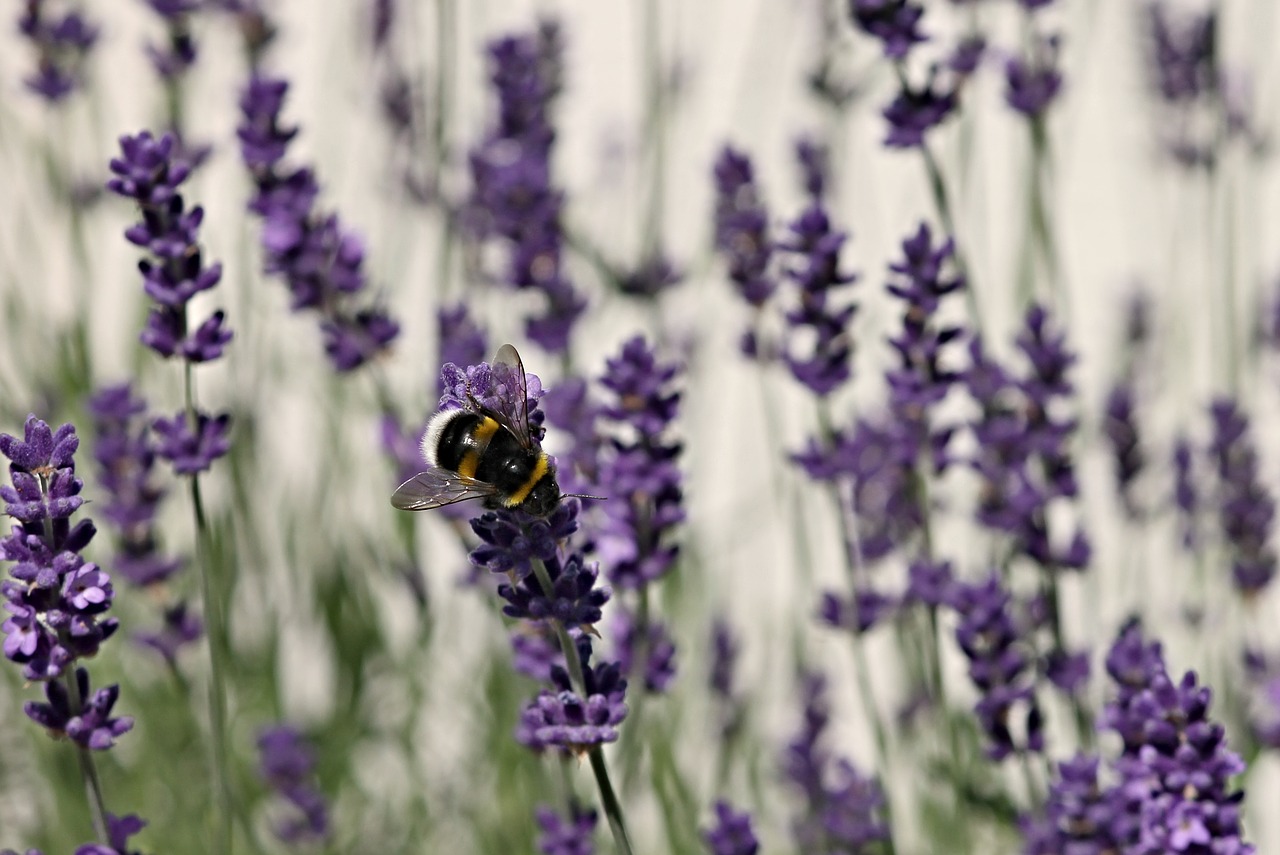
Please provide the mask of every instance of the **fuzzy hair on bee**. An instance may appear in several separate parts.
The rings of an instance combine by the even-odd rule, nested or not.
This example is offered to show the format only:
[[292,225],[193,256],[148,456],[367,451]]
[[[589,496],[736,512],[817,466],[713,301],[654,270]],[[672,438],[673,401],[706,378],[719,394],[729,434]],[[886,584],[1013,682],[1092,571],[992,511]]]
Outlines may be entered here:
[[501,348],[491,365],[507,395],[499,410],[483,404],[468,391],[463,407],[441,411],[431,418],[422,441],[422,453],[429,469],[402,483],[390,499],[393,506],[403,510],[426,510],[473,499],[481,499],[487,508],[517,508],[536,516],[547,516],[562,499],[553,460],[542,450],[528,420],[527,379],[518,352],[509,343]]

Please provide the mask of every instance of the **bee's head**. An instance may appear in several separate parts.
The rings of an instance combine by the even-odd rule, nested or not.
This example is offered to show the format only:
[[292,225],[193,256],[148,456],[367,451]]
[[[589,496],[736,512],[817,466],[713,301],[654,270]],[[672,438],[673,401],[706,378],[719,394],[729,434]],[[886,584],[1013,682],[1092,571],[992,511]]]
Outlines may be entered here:
[[524,511],[539,517],[544,517],[550,514],[560,501],[561,495],[553,466],[534,486],[521,506]]

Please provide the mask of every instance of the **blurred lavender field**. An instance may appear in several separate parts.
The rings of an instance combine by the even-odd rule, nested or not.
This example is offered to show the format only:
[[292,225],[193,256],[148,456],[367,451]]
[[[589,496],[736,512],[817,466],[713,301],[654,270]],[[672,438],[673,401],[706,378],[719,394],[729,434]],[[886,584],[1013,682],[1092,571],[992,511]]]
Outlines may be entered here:
[[[1280,456],[1280,190],[1273,116],[1280,115],[1280,10],[1267,0],[794,0],[787,2],[314,3],[291,0],[23,0],[0,27],[0,300],[0,453],[6,458],[0,711],[0,853],[335,852],[587,853],[1270,852],[1280,848],[1280,639],[1274,523]],[[417,445],[430,414],[477,396],[502,408],[501,375],[482,367],[508,341],[523,355],[533,416],[565,491],[607,498],[564,501],[545,519],[471,502],[411,515],[387,503],[395,486],[425,467]]]

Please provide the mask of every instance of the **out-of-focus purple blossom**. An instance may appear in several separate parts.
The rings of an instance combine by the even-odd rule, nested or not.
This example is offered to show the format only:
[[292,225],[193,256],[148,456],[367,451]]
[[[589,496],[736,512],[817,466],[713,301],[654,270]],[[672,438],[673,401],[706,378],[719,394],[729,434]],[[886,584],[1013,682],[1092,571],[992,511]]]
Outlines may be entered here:
[[866,632],[886,618],[891,616],[901,602],[896,598],[868,588],[856,592],[851,601],[832,591],[824,592],[820,600],[818,618],[826,625],[860,634]]
[[831,718],[826,696],[826,680],[819,675],[810,673],[802,678],[803,723],[800,733],[788,745],[783,758],[783,774],[804,795],[804,812],[792,822],[793,835],[801,852],[822,851],[860,853],[877,842],[889,839],[889,830],[883,819],[884,797],[878,783],[864,775],[847,759],[832,754],[822,743]]
[[1024,855],[1062,855],[1066,853],[1096,853],[1129,851],[1124,848],[1136,838],[1136,820],[1133,801],[1122,788],[1104,785],[1099,777],[1099,757],[1081,754],[1057,765],[1057,773],[1051,782],[1044,815],[1023,827]]
[[713,825],[704,832],[703,838],[711,855],[756,855],[760,847],[752,828],[750,813],[735,811],[727,801],[719,800],[714,804],[715,818]]
[[556,665],[563,667],[564,660],[554,634],[547,624],[524,622],[513,628],[510,637],[512,649],[512,664],[515,671],[542,682],[551,682],[551,668]]
[[[984,582],[955,584],[951,590],[950,603],[959,618],[955,638],[969,662],[968,674],[982,696],[975,709],[980,724],[989,739],[987,752],[993,759],[1000,760],[1016,752],[1043,750],[1043,718],[1034,690],[1034,653],[1029,649],[1012,611],[1013,597],[1002,584],[998,575],[992,574]],[[1023,741],[1015,742],[1014,729],[1016,725],[1025,735]],[[1021,718],[1018,724],[1014,723],[1015,710]]]
[[934,608],[947,603],[954,580],[953,570],[950,561],[933,561],[917,559],[908,566],[908,583],[902,599],[906,604],[921,603]]
[[135,637],[137,642],[156,651],[173,667],[176,663],[178,653],[184,647],[200,639],[203,634],[203,623],[198,616],[188,611],[186,603],[180,601],[165,609],[162,627],[155,631],[138,633]]
[[1104,410],[1103,434],[1111,448],[1115,481],[1127,514],[1132,518],[1138,517],[1140,511],[1133,493],[1134,483],[1145,466],[1145,455],[1138,431],[1134,408],[1135,389],[1131,380],[1122,380],[1113,386],[1107,398]]
[[957,44],[945,62],[945,66],[960,77],[966,77],[974,73],[978,68],[986,54],[987,45],[986,40],[982,35],[977,34],[963,37]]
[[[437,312],[437,331],[439,338],[439,364],[451,363],[461,366],[477,365],[484,362],[490,351],[488,335],[483,327],[473,316],[465,303],[460,302],[440,308]],[[444,394],[444,384],[442,379],[439,384],[439,393]]]
[[1058,36],[1053,35],[1046,37],[1036,37],[1030,58],[1012,57],[1005,62],[1005,101],[1014,110],[1032,119],[1039,119],[1059,94],[1063,82],[1058,63],[1060,41]]
[[794,377],[817,395],[826,396],[844,384],[851,376],[851,354],[850,327],[857,306],[837,303],[837,295],[843,293],[843,287],[854,282],[857,276],[840,270],[840,251],[847,237],[846,233],[834,230],[826,212],[821,206],[811,205],[789,226],[790,238],[778,246],[793,261],[784,272],[797,287],[796,305],[786,313],[789,330],[784,358]]
[[65,736],[84,748],[95,750],[106,750],[114,745],[116,739],[133,728],[132,717],[112,717],[112,712],[119,695],[119,685],[114,685],[99,689],[91,694],[88,671],[77,667],[75,674],[77,697],[73,699],[66,682],[50,679],[45,685],[47,703],[27,702],[24,706],[25,713],[31,720],[44,727],[54,736]]
[[225,455],[230,450],[230,415],[225,413],[215,416],[197,413],[194,430],[187,413],[181,412],[171,418],[158,417],[151,424],[156,437],[155,452],[161,458],[170,461],[176,473],[182,475],[194,475],[209,469],[213,461]]
[[84,85],[84,68],[87,58],[99,35],[99,28],[93,24],[76,9],[70,9],[59,15],[49,8],[52,4],[44,0],[26,0],[18,20],[18,31],[36,50],[36,70],[24,77],[23,82],[27,89],[41,97],[51,104],[59,104],[78,88]]
[[147,586],[162,582],[182,568],[182,560],[164,555],[159,548],[155,519],[166,491],[156,480],[154,469],[156,454],[148,426],[146,402],[135,395],[130,384],[102,387],[89,401],[89,410],[94,418],[96,437],[94,456],[99,466],[99,483],[109,496],[100,514],[117,530],[119,552],[113,565],[118,573],[133,584]]
[[516,733],[516,741],[536,751],[556,749],[569,753],[581,753],[601,744],[617,741],[618,735],[617,727],[626,717],[628,710],[625,700],[627,681],[617,663],[590,666],[590,641],[584,638],[577,643],[585,684],[585,698],[574,688],[565,669],[558,665],[552,667],[551,678],[556,691],[544,690],[524,709]]
[[545,561],[548,576],[553,586],[550,594],[543,591],[540,581],[528,574],[514,585],[503,584],[498,587],[498,595],[507,602],[502,611],[510,617],[537,621],[556,620],[568,629],[592,625],[600,620],[603,606],[609,599],[611,592],[608,587],[596,587],[598,567],[595,563],[587,564],[579,553],[571,553],[563,565],[555,555]]
[[136,815],[118,817],[108,812],[106,818],[108,844],[93,843],[80,846],[75,850],[74,855],[140,855],[139,851],[130,848],[129,838],[139,833],[148,823]]
[[[77,658],[93,656],[118,627],[117,619],[104,617],[114,595],[110,577],[79,554],[97,533],[92,521],[85,519],[72,525],[70,518],[82,504],[82,482],[75,476],[74,456],[79,443],[73,426],[65,423],[55,431],[33,415],[26,420],[23,439],[0,433],[0,453],[9,459],[10,485],[0,486],[5,513],[17,521],[10,534],[0,539],[0,560],[11,562],[10,578],[0,582],[0,591],[8,617],[0,627],[5,636],[3,650],[5,657],[21,665],[26,680],[54,680]],[[88,707],[72,710],[69,699],[61,708],[68,720],[89,714]]]
[[931,73],[924,85],[919,87],[905,85],[882,113],[890,126],[883,144],[891,148],[911,148],[923,146],[926,132],[940,125],[957,110],[958,98],[955,90]]
[[285,168],[283,158],[298,128],[282,126],[280,116],[288,86],[286,81],[254,74],[240,97],[242,121],[237,129],[243,161],[253,177],[257,191],[248,208],[262,217],[261,239],[264,252],[264,271],[282,276],[290,292],[293,311],[312,310],[319,314],[324,350],[338,372],[353,371],[387,351],[399,332],[399,324],[376,302],[359,306],[356,299],[366,289],[363,240],[332,214],[318,210],[319,186],[310,168]]
[[567,377],[549,390],[542,401],[547,423],[557,429],[556,436],[570,445],[557,453],[557,478],[564,492],[592,494],[598,488],[600,476],[600,455],[604,440],[599,431],[600,405],[592,399],[587,382],[581,378]]
[[146,46],[146,52],[158,77],[167,82],[173,82],[186,73],[194,64],[197,58],[197,47],[190,30],[190,16],[199,10],[199,3],[194,0],[148,0],[148,4],[167,26],[166,43],[161,46],[149,41]]
[[681,394],[672,387],[680,369],[676,364],[662,362],[641,336],[627,341],[618,355],[608,360],[600,383],[613,395],[601,409],[601,431],[611,437],[601,462],[600,485],[611,499],[604,507],[606,518],[597,535],[597,548],[613,585],[636,590],[661,578],[672,566],[678,554],[678,546],[670,541],[676,528],[684,519],[682,478],[677,462],[683,445],[670,436]]
[[276,836],[286,843],[319,842],[329,838],[328,808],[323,796],[315,787],[312,781],[315,764],[314,751],[302,735],[292,726],[282,724],[264,728],[259,734],[257,741],[259,753],[259,774],[267,783],[290,807],[285,818],[277,820],[273,827]]
[[1194,549],[1199,545],[1198,522],[1198,513],[1200,505],[1200,497],[1195,477],[1193,448],[1185,435],[1179,435],[1174,441],[1172,459],[1174,474],[1174,487],[1173,494],[1174,506],[1178,513],[1183,548]]
[[718,617],[713,621],[711,642],[712,660],[708,680],[708,685],[715,696],[723,700],[731,699],[735,695],[734,682],[734,675],[739,654],[739,645],[728,622],[723,617]]
[[1231,549],[1233,578],[1238,590],[1246,597],[1256,596],[1271,582],[1277,571],[1277,557],[1270,543],[1276,513],[1274,498],[1261,479],[1257,452],[1249,432],[1249,422],[1236,403],[1228,399],[1220,399],[1212,403],[1213,437],[1208,450],[1218,477],[1218,518],[1223,537]]
[[1189,14],[1178,21],[1171,15],[1167,4],[1161,0],[1153,0],[1145,6],[1146,35],[1150,40],[1150,71],[1155,87],[1163,99],[1171,103],[1192,101],[1216,87],[1218,77],[1216,39],[1218,9],[1212,5],[1200,13]]
[[803,136],[795,142],[794,151],[801,178],[801,184],[810,200],[815,203],[823,198],[830,181],[830,153],[828,147],[809,136]]
[[550,120],[550,107],[561,86],[563,42],[558,26],[547,20],[531,34],[504,37],[488,44],[490,80],[498,99],[497,118],[484,139],[470,150],[469,159],[473,190],[463,213],[467,231],[480,241],[500,240],[506,251],[506,269],[501,278],[514,288],[539,291],[545,296],[544,311],[525,319],[525,334],[553,354],[566,351],[573,326],[586,307],[586,300],[577,292],[562,267],[563,235],[561,220],[564,193],[553,184],[550,159],[556,136]]
[[[716,197],[714,220],[714,240],[716,249],[727,265],[729,277],[741,297],[757,312],[776,291],[777,277],[770,269],[775,245],[770,235],[770,217],[749,156],[727,144],[721,151],[714,166]],[[754,344],[754,330],[749,330],[742,349],[748,356],[757,357],[760,351]]]
[[541,831],[538,841],[539,851],[545,855],[591,855],[595,852],[594,833],[598,820],[598,813],[593,809],[587,809],[573,803],[568,817],[563,817],[548,806],[539,806],[535,811],[535,816]]
[[201,322],[191,317],[188,304],[196,294],[216,286],[221,278],[221,263],[206,266],[198,242],[198,231],[204,216],[200,206],[187,210],[178,189],[190,174],[192,164],[178,156],[176,138],[169,133],[158,139],[145,131],[136,136],[120,138],[121,156],[110,161],[110,168],[115,177],[106,183],[109,190],[137,202],[143,219],[124,233],[129,242],[146,249],[152,256],[139,262],[145,293],[155,302],[139,340],[165,358],[177,355],[189,362],[205,362],[219,358],[232,335],[220,310]]
[[919,29],[920,20],[924,13],[923,7],[912,0],[849,0],[849,10],[852,21],[857,28],[881,42],[886,57],[897,60],[904,58],[914,45],[926,41],[927,37]]
[[1085,532],[1079,525],[1065,543],[1051,536],[1048,526],[1050,506],[1079,494],[1068,443],[1078,423],[1062,413],[1073,391],[1067,374],[1076,357],[1066,348],[1065,334],[1054,332],[1046,310],[1035,304],[1028,311],[1016,343],[1030,369],[1019,379],[988,356],[979,337],[970,340],[970,367],[964,377],[973,400],[981,406],[981,414],[972,427],[979,447],[971,464],[984,482],[977,518],[984,525],[1011,535],[1015,551],[1050,569],[1082,569],[1088,563],[1092,550]]
[[642,684],[645,690],[654,693],[664,693],[676,677],[676,647],[665,624],[650,618],[642,628],[637,617],[624,610],[614,612],[613,633],[618,666],[624,674],[643,677]]

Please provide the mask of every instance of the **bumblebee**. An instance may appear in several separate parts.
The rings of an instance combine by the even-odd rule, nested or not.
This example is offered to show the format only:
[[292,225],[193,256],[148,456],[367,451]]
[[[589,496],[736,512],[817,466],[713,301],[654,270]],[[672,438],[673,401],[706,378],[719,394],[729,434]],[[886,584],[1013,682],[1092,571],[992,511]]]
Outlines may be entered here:
[[437,413],[429,422],[422,441],[422,454],[430,467],[399,486],[390,499],[393,506],[404,511],[426,510],[468,500],[482,499],[486,508],[517,508],[536,516],[548,516],[562,498],[553,461],[540,447],[528,423],[527,381],[521,359],[512,344],[502,346],[492,364],[497,382],[505,384],[509,395],[502,413],[481,404],[468,392],[465,407]]

